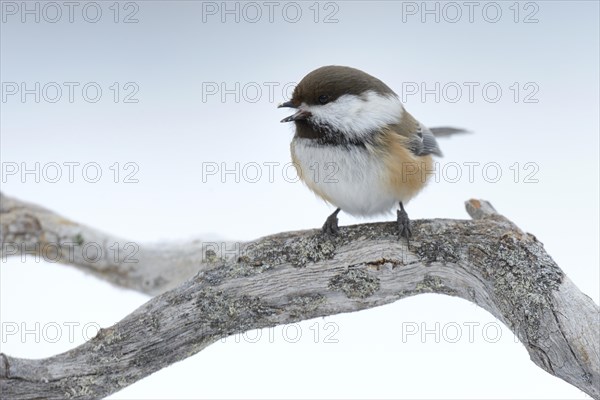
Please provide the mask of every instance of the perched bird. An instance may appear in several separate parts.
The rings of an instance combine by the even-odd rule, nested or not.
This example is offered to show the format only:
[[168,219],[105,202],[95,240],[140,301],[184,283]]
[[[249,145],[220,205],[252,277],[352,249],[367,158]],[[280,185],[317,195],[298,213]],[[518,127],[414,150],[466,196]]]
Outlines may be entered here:
[[[442,156],[433,132],[418,121],[405,110],[396,93],[380,80],[358,69],[342,66],[324,66],[307,74],[295,88],[291,100],[278,106],[298,109],[295,113],[281,121],[295,123],[295,134],[291,144],[291,155],[303,182],[318,196],[338,208],[327,218],[322,230],[328,234],[336,234],[338,230],[338,214],[341,210],[355,216],[371,216],[388,213],[398,205],[397,220],[400,237],[411,237],[410,221],[403,206],[424,187],[433,169],[432,155]],[[438,128],[439,134],[446,134],[461,130],[451,128]]]

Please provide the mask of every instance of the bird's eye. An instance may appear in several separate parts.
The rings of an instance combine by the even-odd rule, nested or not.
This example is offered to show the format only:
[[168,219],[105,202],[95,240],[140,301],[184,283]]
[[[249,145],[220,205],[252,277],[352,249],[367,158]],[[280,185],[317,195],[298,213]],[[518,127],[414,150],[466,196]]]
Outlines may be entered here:
[[329,96],[325,95],[320,95],[318,99],[319,103],[322,104],[326,104],[329,100]]

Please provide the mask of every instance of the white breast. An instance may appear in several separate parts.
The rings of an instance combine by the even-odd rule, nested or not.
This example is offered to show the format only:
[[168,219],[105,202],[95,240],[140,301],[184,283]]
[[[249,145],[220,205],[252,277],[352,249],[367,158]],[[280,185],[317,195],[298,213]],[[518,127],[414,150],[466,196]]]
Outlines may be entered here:
[[365,148],[355,147],[345,148],[341,146],[321,145],[316,144],[314,140],[303,138],[294,138],[291,144],[292,157],[298,168],[302,179],[312,191],[324,199],[345,212],[355,216],[370,216],[387,213],[397,206],[399,199],[390,192],[388,185],[389,180],[382,162],[368,152]]

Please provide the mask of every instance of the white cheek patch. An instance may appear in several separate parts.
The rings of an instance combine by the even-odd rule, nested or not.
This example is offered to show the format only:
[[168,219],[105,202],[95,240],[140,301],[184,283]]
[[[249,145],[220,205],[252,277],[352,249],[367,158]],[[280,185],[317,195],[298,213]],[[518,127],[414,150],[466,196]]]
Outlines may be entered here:
[[343,132],[350,137],[359,139],[365,137],[373,131],[378,130],[389,124],[400,123],[404,109],[399,99],[394,95],[382,95],[372,91],[368,91],[359,96],[353,95],[344,95],[332,102],[322,105],[309,106],[303,103],[300,108],[311,112],[313,121],[319,125],[325,125],[334,130]]

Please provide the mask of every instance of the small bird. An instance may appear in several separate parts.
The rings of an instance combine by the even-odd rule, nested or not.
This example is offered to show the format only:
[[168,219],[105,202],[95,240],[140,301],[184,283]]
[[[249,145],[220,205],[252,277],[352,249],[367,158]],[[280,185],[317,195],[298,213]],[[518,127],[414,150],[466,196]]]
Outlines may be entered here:
[[[291,156],[301,179],[315,194],[337,208],[327,219],[322,229],[325,234],[338,234],[338,216],[340,210],[354,216],[373,216],[388,213],[398,205],[397,218],[399,237],[408,238],[412,235],[409,218],[403,206],[424,187],[433,169],[432,155],[442,156],[433,132],[407,112],[395,92],[380,80],[360,70],[344,66],[324,66],[307,74],[294,89],[291,100],[278,106],[297,109],[296,113],[280,121],[295,123],[295,134],[291,143]],[[434,128],[441,135],[462,131],[454,128]]]

